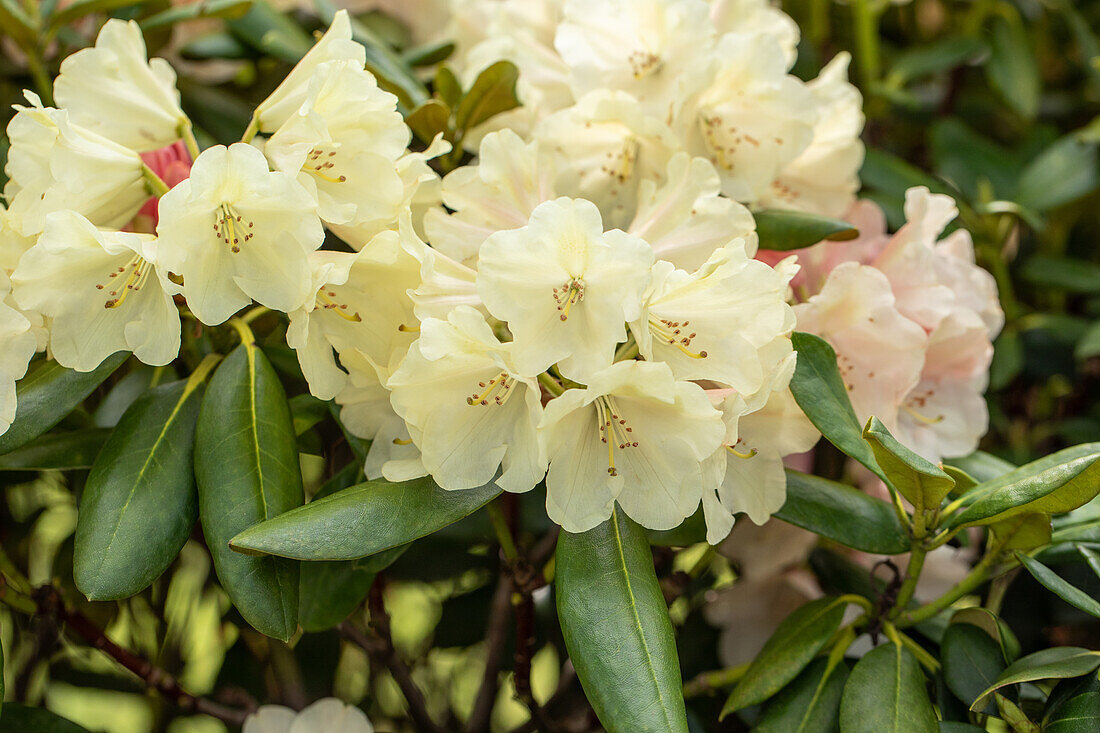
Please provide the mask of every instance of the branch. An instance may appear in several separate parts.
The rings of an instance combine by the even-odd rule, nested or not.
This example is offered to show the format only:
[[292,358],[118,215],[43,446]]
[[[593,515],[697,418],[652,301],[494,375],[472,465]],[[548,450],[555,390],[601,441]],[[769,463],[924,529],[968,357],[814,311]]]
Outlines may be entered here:
[[467,727],[470,733],[480,733],[488,729],[499,686],[499,675],[501,659],[507,639],[511,605],[512,585],[506,574],[502,572],[492,599],[486,640],[487,644],[486,663],[483,677]]
[[104,652],[118,663],[142,679],[148,687],[155,689],[171,700],[182,710],[204,714],[236,726],[243,726],[245,719],[254,710],[230,708],[205,698],[195,696],[185,691],[171,674],[113,642],[89,619],[80,612],[67,609],[56,587],[46,585],[35,590],[34,595],[39,615],[52,618],[76,632],[92,646]]
[[409,668],[397,653],[392,641],[389,616],[384,607],[382,592],[382,575],[379,574],[371,588],[369,600],[370,620],[374,633],[368,634],[349,622],[344,621],[336,627],[340,634],[366,651],[369,656],[377,660],[389,670],[407,701],[410,715],[419,730],[431,733],[446,733],[445,729],[438,725],[432,718],[427,709],[427,704],[423,694],[413,679]]

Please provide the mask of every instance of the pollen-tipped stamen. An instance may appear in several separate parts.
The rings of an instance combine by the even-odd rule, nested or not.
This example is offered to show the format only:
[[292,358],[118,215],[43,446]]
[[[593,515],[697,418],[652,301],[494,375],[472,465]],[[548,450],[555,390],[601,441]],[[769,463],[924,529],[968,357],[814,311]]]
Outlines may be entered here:
[[317,306],[346,320],[352,322],[361,322],[362,319],[358,312],[348,313],[348,305],[345,303],[339,303],[332,299],[336,297],[335,291],[327,291],[323,288],[316,294],[316,300]]
[[693,341],[697,336],[696,332],[685,333],[691,321],[686,320],[681,322],[668,319],[660,319],[650,315],[649,322],[650,331],[660,340],[677,349],[686,356],[695,359],[702,359],[707,358],[708,354],[705,350],[695,351],[690,348]]

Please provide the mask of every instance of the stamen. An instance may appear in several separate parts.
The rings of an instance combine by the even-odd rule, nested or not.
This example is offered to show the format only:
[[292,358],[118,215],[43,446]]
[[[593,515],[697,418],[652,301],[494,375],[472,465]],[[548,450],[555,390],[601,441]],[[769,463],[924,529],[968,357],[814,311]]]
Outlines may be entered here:
[[553,297],[557,305],[557,310],[561,311],[560,320],[564,322],[568,317],[572,306],[578,302],[583,301],[585,284],[582,281],[575,278],[559,287],[553,289]]
[[629,55],[628,60],[632,68],[632,73],[635,79],[639,80],[659,70],[663,65],[662,59],[657,55],[648,51],[634,51]]
[[651,316],[648,321],[652,333],[667,344],[676,348],[685,355],[694,359],[702,359],[708,356],[707,352],[703,350],[697,352],[690,349],[692,342],[698,333],[693,332],[684,334],[691,322],[686,320],[682,322],[668,319],[658,319]]
[[478,383],[478,387],[484,391],[476,392],[466,399],[469,406],[488,406],[491,400],[498,406],[503,406],[507,401],[513,392],[512,388],[516,380],[505,372],[501,373],[487,382],[482,381]]
[[394,445],[403,446],[409,445],[414,442],[410,439],[405,439],[395,438],[391,441]]
[[923,415],[912,408],[908,405],[903,405],[903,409],[916,420],[924,424],[929,425],[937,424],[944,419],[944,415],[939,415],[933,418]]
[[323,288],[316,294],[316,302],[317,306],[338,316],[350,322],[361,322],[361,318],[357,311],[351,314],[347,313],[348,305],[343,303],[339,303],[333,300],[336,295],[335,291],[327,291]]
[[417,325],[413,326],[409,326],[403,323],[398,326],[398,332],[404,332],[419,333],[421,328]]
[[[148,262],[136,254],[124,267],[119,267],[107,275],[109,279],[116,278],[128,271],[130,272],[121,283],[113,283],[113,289],[107,291],[110,297],[104,302],[104,307],[110,309],[120,307],[126,299],[129,293],[139,291],[144,284],[152,268]],[[105,284],[96,284],[96,290],[105,290]]]
[[597,399],[594,404],[596,409],[600,440],[608,446],[608,467],[607,471],[610,476],[617,476],[614,450],[616,446],[621,450],[634,447],[638,447],[639,443],[632,439],[632,429],[625,418],[621,417],[613,397],[608,394]]
[[345,175],[330,175],[326,172],[333,169],[336,161],[332,160],[336,155],[336,151],[329,151],[314,147],[303,164],[302,169],[320,179],[332,183],[343,183],[347,180]]
[[254,222],[243,217],[228,203],[223,203],[218,207],[217,218],[213,226],[214,233],[224,244],[228,245],[233,253],[239,253],[241,245],[254,237],[254,232],[248,231],[254,228]]
[[726,448],[731,454],[740,459],[749,459],[757,455],[757,449],[753,448],[747,453],[742,453],[736,450],[733,446],[727,445]]

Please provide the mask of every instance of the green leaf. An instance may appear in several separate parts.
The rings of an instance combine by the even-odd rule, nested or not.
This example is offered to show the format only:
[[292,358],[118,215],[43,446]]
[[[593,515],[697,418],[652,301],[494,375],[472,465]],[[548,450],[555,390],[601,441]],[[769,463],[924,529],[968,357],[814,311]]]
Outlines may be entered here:
[[462,89],[461,84],[454,72],[448,66],[444,65],[437,69],[433,82],[434,94],[449,108],[454,108],[462,98]]
[[97,427],[114,428],[130,405],[150,388],[162,382],[174,379],[171,370],[167,368],[155,369],[139,363],[132,368],[113,385],[96,407],[92,417]]
[[969,607],[957,611],[951,618],[950,624],[968,624],[979,628],[998,644],[1003,658],[1006,664],[1013,662],[1020,656],[1020,643],[1005,622],[987,609],[979,607]]
[[1078,199],[1096,189],[1100,182],[1098,167],[1098,144],[1094,141],[1082,140],[1079,134],[1072,133],[1059,139],[1032,160],[1020,175],[1014,199],[1021,205],[1040,212],[1044,212]]
[[195,472],[202,525],[219,580],[244,618],[262,633],[281,639],[289,639],[297,630],[299,564],[279,558],[245,556],[230,550],[228,541],[243,529],[297,507],[303,502],[303,491],[291,415],[282,385],[263,352],[252,343],[240,345],[219,365],[203,397],[196,433],[195,450]]
[[641,528],[615,507],[609,520],[580,535],[562,531],[556,551],[556,589],[558,614],[565,643],[585,693],[608,733],[687,733],[688,728],[681,688],[682,683],[673,631],[662,592],[656,578],[649,545]]
[[988,46],[982,39],[972,36],[961,36],[952,38],[946,38],[926,45],[909,48],[899,54],[886,77],[885,82],[899,87],[911,80],[945,71],[970,62],[988,51]]
[[452,55],[455,49],[455,43],[451,41],[436,41],[409,49],[401,54],[401,60],[410,67],[430,66],[443,62]]
[[76,585],[90,600],[122,599],[136,594],[150,585],[173,561],[191,533],[197,514],[193,460],[195,432],[202,392],[201,381],[180,381],[154,388],[134,402],[121,419],[92,468],[82,496],[76,527],[73,571]]
[[1077,342],[1074,352],[1075,357],[1079,360],[1085,360],[1100,355],[1100,321],[1096,321],[1091,325],[1087,331]]
[[354,486],[246,528],[231,539],[230,545],[240,552],[260,553],[303,560],[348,560],[360,558],[402,545],[432,533],[472,513],[500,494],[500,489],[493,483],[476,489],[449,491],[439,488],[429,477],[398,483],[370,481]]
[[1016,552],[1016,557],[1020,562],[1036,580],[1050,591],[1068,603],[1093,616],[1100,618],[1100,602],[1085,592],[1070,584],[1041,562],[1021,552]]
[[11,470],[64,470],[85,469],[90,467],[111,433],[111,429],[95,428],[49,433],[15,450],[0,457],[0,471]]
[[917,661],[909,651],[899,644],[888,642],[873,649],[861,658],[852,671],[844,688],[840,711],[840,729],[846,733],[936,733],[938,729],[937,719],[926,690],[924,677]]
[[876,460],[895,488],[919,511],[937,509],[942,501],[955,487],[955,481],[942,470],[897,441],[882,422],[872,416],[863,430],[863,437],[870,444]]
[[426,101],[410,113],[405,122],[421,141],[429,143],[440,133],[445,133],[449,132],[450,108],[444,103],[434,98]]
[[1030,514],[1019,514],[1002,521],[990,524],[989,529],[993,536],[993,542],[999,545],[1003,551],[1018,550],[1027,551],[1048,545],[1051,541],[1052,529],[1050,514]]
[[1084,558],[1086,562],[1097,577],[1100,578],[1100,554],[1099,554],[1085,545],[1079,544],[1075,546],[1080,555]]
[[325,561],[304,563],[301,570],[299,610],[299,622],[306,632],[317,632],[329,629],[343,621],[362,603],[369,591],[376,574],[394,562],[407,549],[406,544],[365,558],[348,561]]
[[517,67],[509,61],[499,61],[482,70],[455,109],[455,129],[466,131],[479,125],[498,114],[520,106],[515,87],[519,73]]
[[1100,492],[1100,443],[1088,443],[1065,449],[1018,468],[989,481],[980,484],[965,495],[965,508],[946,519],[944,526],[950,528],[967,525],[988,524],[1021,514],[1033,513],[1054,514],[1069,511],[1087,503]]
[[783,620],[756,657],[723,706],[720,718],[732,712],[767,700],[798,676],[836,633],[842,623],[847,601],[835,598],[822,598],[800,607]]
[[141,7],[151,0],[75,0],[73,2],[60,9],[49,18],[48,27],[49,32],[55,32],[60,28],[93,13],[108,13],[119,8],[130,6]]
[[191,60],[226,59],[247,59],[252,55],[248,47],[228,32],[216,31],[197,36],[184,44],[180,48],[180,53],[183,58]]
[[990,58],[986,66],[986,74],[991,86],[997,91],[1008,105],[1024,118],[1033,119],[1038,112],[1041,90],[1040,74],[1029,34],[1018,12],[1014,11],[1009,15],[996,15],[991,19]]
[[792,343],[798,354],[795,371],[789,386],[798,405],[826,439],[847,455],[855,459],[885,481],[889,481],[876,461],[872,449],[862,437],[862,427],[853,410],[845,385],[838,371],[836,353],[825,340],[810,334],[795,332],[792,336]]
[[3,714],[0,718],[0,733],[89,733],[86,729],[43,708],[35,708],[12,702],[3,705]]
[[870,496],[849,486],[817,477],[787,470],[787,498],[783,507],[775,514],[777,518],[821,535],[853,549],[879,554],[898,554],[910,551],[910,542],[907,530],[900,522],[894,510],[888,502]]
[[299,436],[329,416],[329,403],[318,399],[310,394],[301,394],[290,398],[288,402],[291,412],[295,436]]
[[669,547],[686,547],[706,541],[706,531],[705,518],[701,507],[678,526],[668,530],[661,530],[645,529],[647,537],[651,545]]
[[1018,271],[1020,277],[1027,282],[1053,289],[1067,292],[1094,295],[1100,293],[1100,265],[1083,260],[1068,258],[1057,258],[1040,255],[1034,255],[1023,262]]
[[786,251],[804,248],[826,240],[843,241],[854,239],[859,236],[859,230],[849,223],[841,220],[803,212],[777,209],[753,211],[761,249],[780,251]]
[[17,413],[14,421],[7,431],[0,436],[0,456],[32,441],[56,425],[85,399],[129,357],[129,352],[118,352],[104,360],[102,364],[91,372],[78,372],[62,367],[52,360],[44,362],[17,383]]
[[[968,705],[974,702],[996,679],[1005,670],[1006,664],[1000,644],[982,629],[969,623],[953,623],[948,626],[943,636],[940,653],[945,682],[953,694]],[[992,705],[987,705],[983,712],[991,715],[994,711]]]
[[964,471],[979,482],[989,481],[999,477],[1017,468],[1017,466],[993,455],[982,451],[977,451],[965,457],[948,459],[947,463]]
[[967,723],[948,721],[939,721],[939,733],[986,733],[986,729]]
[[222,18],[233,19],[240,18],[250,11],[254,0],[202,0],[198,2],[173,7],[139,20],[142,29],[147,31],[170,26],[177,23],[198,18]]
[[994,693],[997,711],[999,715],[1014,733],[1040,733],[1039,726],[1032,722],[1028,717],[1015,703],[999,693]]
[[256,50],[292,64],[297,63],[313,46],[312,37],[288,16],[275,10],[266,0],[253,0],[247,13],[241,17],[227,20],[226,27],[237,37],[245,43]]
[[754,733],[831,733],[837,729],[841,696],[849,673],[847,666],[842,661],[829,670],[827,658],[817,658],[791,684],[783,688],[768,704],[757,726],[753,728]]
[[0,30],[5,35],[22,44],[33,42],[37,37],[38,32],[35,23],[16,0],[0,0]]
[[1094,733],[1100,729],[1100,693],[1094,692],[1088,692],[1072,698],[1059,708],[1056,714],[1047,719],[1043,727],[1044,733]]
[[1077,647],[1053,647],[1028,655],[1009,665],[991,686],[985,690],[973,704],[971,710],[983,709],[989,698],[995,691],[1008,685],[1052,679],[1062,679],[1082,676],[1091,672],[1100,666],[1100,652]]

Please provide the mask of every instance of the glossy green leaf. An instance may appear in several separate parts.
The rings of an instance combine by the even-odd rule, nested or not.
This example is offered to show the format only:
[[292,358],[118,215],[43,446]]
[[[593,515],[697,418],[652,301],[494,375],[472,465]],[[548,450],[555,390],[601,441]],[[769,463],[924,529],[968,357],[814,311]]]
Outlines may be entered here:
[[662,530],[644,529],[651,545],[669,547],[686,547],[706,541],[706,525],[703,511],[701,508],[676,527],[668,530]]
[[232,547],[240,552],[260,553],[304,560],[353,560],[396,547],[432,533],[476,511],[498,495],[501,490],[493,484],[471,490],[449,491],[439,488],[429,477],[398,483],[370,481],[349,488],[244,529],[230,540]]
[[437,70],[433,82],[434,95],[450,108],[454,108],[462,98],[462,90],[461,83],[453,71],[447,65],[442,65]]
[[784,506],[775,514],[777,518],[821,535],[853,549],[880,554],[899,554],[909,551],[910,541],[906,528],[901,524],[894,510],[888,502],[870,496],[849,486],[810,475],[787,470],[787,497]]
[[828,671],[828,658],[818,658],[812,662],[793,682],[785,687],[768,703],[759,722],[753,729],[754,733],[831,733],[837,729],[841,696],[849,673],[847,666],[842,661]]
[[936,509],[955,486],[955,481],[941,469],[897,441],[882,422],[872,416],[864,428],[863,437],[870,444],[877,462],[897,490],[919,511]]
[[1020,175],[1018,187],[1014,199],[1020,204],[1040,212],[1044,212],[1078,199],[1096,189],[1100,182],[1100,157],[1097,142],[1084,140],[1078,134],[1070,134],[1059,139],[1030,162]]
[[983,451],[976,451],[967,457],[947,459],[945,462],[964,471],[979,482],[989,481],[999,477],[1015,469],[1016,465]]
[[0,30],[6,36],[22,43],[33,42],[37,35],[36,25],[17,0],[0,0]]
[[985,728],[981,728],[972,724],[953,721],[939,721],[939,733],[986,733]]
[[1043,727],[1044,733],[1094,733],[1100,729],[1100,693],[1090,692],[1074,697],[1061,706],[1057,713],[1046,721]]
[[15,450],[0,457],[0,471],[11,470],[62,470],[85,469],[91,466],[110,434],[112,430],[100,428],[90,428],[73,431],[48,433]]
[[1014,733],[1040,733],[1040,728],[1024,713],[1022,709],[1011,700],[996,691],[994,695],[998,715],[1006,722]]
[[118,352],[104,360],[102,364],[91,372],[78,372],[62,367],[52,360],[41,363],[17,383],[17,411],[15,420],[5,433],[0,436],[0,456],[32,441],[53,427],[65,417],[117,369],[129,356],[129,352]]
[[753,211],[761,249],[777,251],[786,251],[804,248],[826,240],[843,241],[854,239],[859,235],[858,230],[849,223],[841,220],[798,211],[777,209]]
[[898,55],[886,78],[886,83],[900,86],[911,80],[948,70],[972,61],[988,51],[988,45],[981,39],[974,36],[959,36],[908,49]]
[[325,561],[304,563],[301,570],[299,610],[299,622],[306,632],[318,632],[331,628],[346,619],[366,598],[376,574],[394,562],[406,549],[406,545],[363,558],[347,561]]
[[1085,334],[1077,341],[1074,352],[1075,357],[1079,360],[1085,360],[1100,355],[1100,320],[1093,323]]
[[245,43],[256,50],[292,64],[301,59],[313,46],[313,41],[309,34],[294,22],[289,15],[285,15],[276,10],[265,0],[254,0],[247,13],[240,17],[227,20],[225,25],[233,34]]
[[558,613],[566,648],[588,699],[608,733],[688,733],[675,638],[664,599],[656,577],[649,545],[641,528],[616,508],[608,521],[580,535],[562,531],[557,545],[555,581]]
[[263,352],[251,344],[242,344],[219,365],[202,400],[195,440],[195,471],[203,529],[219,580],[244,618],[263,633],[286,641],[297,630],[299,564],[281,558],[244,556],[231,550],[228,541],[243,529],[302,505],[303,491],[291,415],[282,385]]
[[301,435],[330,415],[328,402],[318,399],[309,394],[301,394],[291,398],[288,402],[291,412],[295,435]]
[[1100,492],[1100,443],[1088,443],[1068,448],[1020,467],[995,479],[984,482],[966,494],[966,507],[947,519],[943,525],[950,528],[972,524],[989,524],[991,519],[1000,521],[1019,514],[1032,513],[1054,514],[1069,511],[1085,504]]
[[800,607],[783,620],[756,657],[723,706],[721,716],[768,699],[794,679],[824,647],[840,627],[847,602],[836,598],[822,598]]
[[1083,544],[1079,544],[1075,547],[1079,553],[1084,559],[1096,576],[1100,579],[1100,554],[1093,549]]
[[136,594],[146,588],[170,565],[190,535],[198,513],[193,469],[195,429],[202,393],[201,382],[178,381],[149,390],[126,411],[91,469],[81,500],[75,537],[74,576],[77,587],[91,600],[122,599]]
[[[951,623],[945,632],[941,644],[940,654],[945,682],[953,694],[968,705],[974,702],[996,679],[1004,670],[1007,665],[1000,644],[985,631],[977,626],[967,623]],[[993,714],[993,707],[988,704],[984,712]]]
[[19,703],[10,702],[3,705],[3,713],[0,717],[0,733],[89,733],[86,729],[43,708],[30,707]]
[[1068,702],[1081,695],[1100,693],[1100,680],[1095,673],[1090,673],[1078,678],[1068,678],[1057,681],[1052,688],[1044,706],[1042,721],[1044,725],[1060,717],[1063,708]]
[[980,607],[968,607],[955,612],[951,619],[950,624],[968,624],[979,628],[997,643],[1006,664],[1012,663],[1019,657],[1021,649],[1020,644],[1015,635],[1004,621],[987,609]]
[[1068,603],[1093,616],[1100,618],[1100,601],[1066,581],[1041,562],[1021,552],[1017,552],[1016,557],[1020,562],[1036,580],[1050,591]]
[[1029,551],[1049,544],[1052,536],[1052,528],[1050,516],[1046,514],[1019,514],[1004,520],[990,524],[989,529],[993,536],[992,542],[1001,547],[1002,551],[1020,550]]
[[847,455],[855,459],[885,481],[886,477],[877,463],[871,448],[862,436],[862,426],[855,414],[837,366],[836,352],[825,340],[810,334],[795,332],[792,336],[792,343],[798,354],[795,371],[790,383],[792,394],[800,407],[825,438]]
[[517,67],[509,61],[498,61],[481,71],[469,89],[455,108],[455,127],[460,130],[468,130],[481,124],[498,114],[514,108],[520,105],[515,88],[519,73]]
[[450,109],[446,104],[436,99],[429,99],[419,106],[406,118],[406,122],[410,128],[422,142],[429,143],[434,139],[437,134],[448,132],[450,119]]
[[1051,289],[1069,292],[1094,295],[1100,293],[1100,265],[1080,259],[1051,257],[1042,255],[1034,255],[1025,260],[1019,268],[1019,276],[1027,282]]
[[133,402],[150,388],[159,384],[176,379],[169,368],[156,369],[140,363],[133,367],[113,385],[96,407],[92,417],[96,427],[113,428]]
[[449,41],[437,41],[411,48],[401,54],[401,60],[406,64],[413,67],[430,66],[443,62],[453,54],[455,49],[455,42]]
[[142,29],[146,31],[170,26],[176,23],[198,18],[241,18],[252,8],[253,0],[203,0],[203,1],[176,6],[152,15],[139,21]]
[[1036,652],[1021,658],[1007,667],[992,685],[971,705],[971,711],[983,708],[993,692],[1008,685],[1052,679],[1062,679],[1082,676],[1095,670],[1100,664],[1100,652],[1077,647],[1055,647]]
[[1029,35],[1018,12],[1014,10],[1011,14],[997,15],[991,19],[991,33],[990,40],[991,56],[985,67],[990,84],[1001,96],[1008,105],[1024,118],[1032,119],[1037,114],[1040,100],[1041,84],[1038,65]]
[[926,689],[924,676],[917,661],[909,651],[899,644],[888,642],[873,649],[861,658],[852,671],[844,688],[840,711],[840,729],[846,733],[938,733],[937,719]]
[[249,58],[252,54],[248,47],[230,33],[222,31],[216,31],[199,35],[188,41],[180,47],[180,54],[184,59],[195,60],[224,59],[232,60]]
[[143,6],[151,0],[74,0],[74,2],[67,4],[52,15],[48,20],[48,27],[51,32],[55,32],[60,28],[93,13],[108,13],[119,8],[130,6]]

